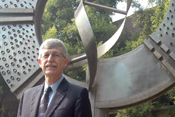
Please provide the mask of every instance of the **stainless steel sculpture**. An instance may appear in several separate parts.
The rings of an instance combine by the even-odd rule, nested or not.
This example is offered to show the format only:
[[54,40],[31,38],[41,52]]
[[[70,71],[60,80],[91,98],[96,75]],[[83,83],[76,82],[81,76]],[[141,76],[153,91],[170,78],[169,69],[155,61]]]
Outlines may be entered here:
[[[88,63],[87,81],[86,83],[75,80],[65,75],[66,79],[73,83],[86,87],[89,89],[93,115],[95,117],[107,117],[111,109],[117,109],[124,108],[140,104],[151,100],[158,97],[173,86],[175,82],[175,19],[175,0],[171,0],[168,12],[164,20],[158,30],[153,34],[151,34],[149,39],[145,40],[143,44],[134,50],[121,56],[104,59],[97,59],[107,52],[117,41],[123,29],[126,20],[124,20],[118,31],[107,41],[104,44],[97,48],[95,44],[93,32],[84,8],[84,5],[88,5],[94,7],[102,9],[120,13],[127,15],[128,10],[132,0],[127,0],[127,7],[126,11],[122,11],[105,6],[82,0],[75,14],[75,19],[79,33],[85,48],[85,53],[80,56],[74,57],[71,55],[68,68],[73,68],[81,66]],[[0,38],[0,72],[10,89],[12,93],[14,93],[19,100],[23,91],[44,81],[44,74],[39,68],[37,61],[38,51],[39,46],[42,42],[41,31],[41,21],[44,8],[47,0],[37,0],[33,1],[19,0],[14,1],[10,0],[0,0]]]

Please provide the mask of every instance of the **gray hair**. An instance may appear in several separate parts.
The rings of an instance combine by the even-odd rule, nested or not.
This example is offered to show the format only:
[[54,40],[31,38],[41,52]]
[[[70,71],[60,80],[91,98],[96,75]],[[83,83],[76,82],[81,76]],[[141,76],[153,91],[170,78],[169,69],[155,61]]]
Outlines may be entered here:
[[59,47],[62,49],[63,53],[64,56],[67,57],[67,51],[66,47],[62,41],[58,39],[51,38],[46,40],[41,44],[39,51],[39,55],[38,58],[41,58],[42,53],[42,49],[51,49]]

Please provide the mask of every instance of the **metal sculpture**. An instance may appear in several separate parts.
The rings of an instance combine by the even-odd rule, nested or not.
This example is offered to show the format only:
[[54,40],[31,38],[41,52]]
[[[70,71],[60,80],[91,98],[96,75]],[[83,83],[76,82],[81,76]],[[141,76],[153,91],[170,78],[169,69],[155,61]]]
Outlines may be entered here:
[[[175,82],[175,47],[174,49],[175,41],[175,19],[174,21],[175,13],[175,0],[171,0],[170,6],[166,16],[160,27],[155,33],[151,34],[149,39],[145,40],[143,44],[134,50],[126,54],[116,57],[104,59],[97,59],[107,52],[117,41],[123,29],[125,23],[125,19],[117,32],[107,41],[104,44],[97,48],[95,44],[93,32],[84,8],[84,5],[88,5],[94,7],[102,9],[120,13],[127,15],[131,1],[132,0],[127,0],[127,7],[126,11],[123,11],[105,6],[82,0],[75,14],[75,21],[81,38],[85,48],[85,53],[80,56],[76,55],[77,57],[72,56],[71,55],[68,68],[73,68],[81,66],[88,63],[86,83],[75,80],[65,75],[66,79],[73,83],[86,87],[89,89],[90,98],[92,107],[93,117],[107,117],[111,109],[117,109],[124,108],[140,104],[151,100],[158,97],[173,86]],[[10,89],[12,93],[14,93],[19,100],[23,91],[27,89],[43,82],[44,80],[44,75],[38,65],[37,60],[39,46],[42,42],[41,31],[41,22],[45,4],[46,4],[47,0],[38,0],[34,1],[18,0],[14,1],[10,0],[0,0],[0,51],[1,54],[0,59],[0,73]]]

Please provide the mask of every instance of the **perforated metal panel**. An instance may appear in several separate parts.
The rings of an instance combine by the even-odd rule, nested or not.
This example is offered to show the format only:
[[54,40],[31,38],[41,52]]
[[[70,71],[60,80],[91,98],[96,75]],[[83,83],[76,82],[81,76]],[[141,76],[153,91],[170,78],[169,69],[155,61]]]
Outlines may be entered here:
[[34,28],[33,24],[26,24],[22,25],[16,24],[14,25],[8,25],[0,26],[0,37],[2,37],[0,40],[1,55],[0,60],[1,63],[0,68],[1,69],[0,71],[6,82],[9,87],[12,88],[12,91],[16,90],[18,88],[19,84],[21,84],[27,80],[39,67],[37,61],[39,46],[36,39]]

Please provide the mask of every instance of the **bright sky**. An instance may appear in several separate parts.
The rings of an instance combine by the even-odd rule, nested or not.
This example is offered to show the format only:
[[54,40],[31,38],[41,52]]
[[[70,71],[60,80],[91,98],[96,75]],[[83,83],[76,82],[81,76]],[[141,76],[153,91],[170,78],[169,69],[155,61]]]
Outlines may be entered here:
[[[116,14],[112,16],[111,15],[113,22],[123,18],[126,16],[118,13],[114,13]],[[125,2],[120,2],[117,6],[118,9],[122,10],[126,10],[127,5],[126,4]],[[139,0],[139,1],[141,5],[144,9],[147,8],[148,4],[147,3],[148,0]],[[132,15],[134,13],[135,9],[135,8],[130,7],[128,14],[128,16]]]

